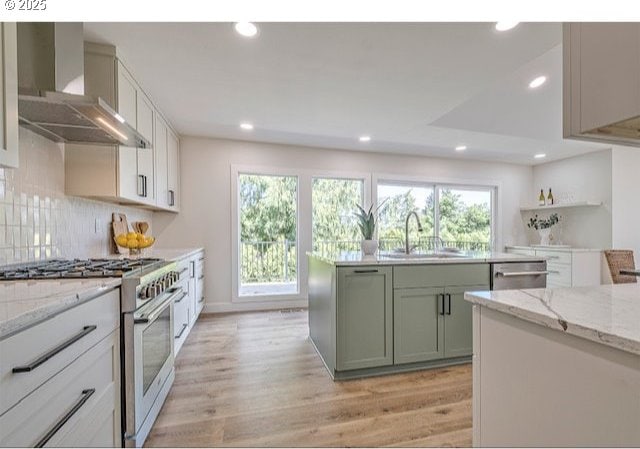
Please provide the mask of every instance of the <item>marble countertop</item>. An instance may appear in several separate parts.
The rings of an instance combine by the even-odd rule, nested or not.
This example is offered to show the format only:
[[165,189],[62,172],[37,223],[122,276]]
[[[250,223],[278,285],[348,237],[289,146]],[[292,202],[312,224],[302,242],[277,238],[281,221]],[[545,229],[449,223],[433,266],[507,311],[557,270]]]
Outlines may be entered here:
[[94,278],[92,279],[40,280],[22,281],[6,281],[0,282],[0,340],[86,301],[90,300],[120,285],[122,279],[116,278]]
[[523,245],[508,245],[504,248],[509,249],[516,249],[533,250],[556,251],[584,252],[602,252],[602,249],[588,248],[579,248],[567,246],[553,245],[544,246],[542,245],[531,245],[527,246]]
[[465,293],[465,299],[470,302],[538,324],[629,352],[640,355],[640,284],[618,284],[586,287],[469,292]]
[[414,258],[390,257],[383,254],[378,254],[374,256],[364,256],[358,251],[351,252],[340,252],[339,254],[331,255],[322,254],[311,252],[307,252],[308,256],[317,258],[325,262],[339,266],[380,265],[414,265],[437,264],[453,264],[476,263],[505,262],[518,262],[541,261],[546,259],[540,256],[529,256],[511,253],[491,252],[463,252],[453,254],[457,257],[436,257]]

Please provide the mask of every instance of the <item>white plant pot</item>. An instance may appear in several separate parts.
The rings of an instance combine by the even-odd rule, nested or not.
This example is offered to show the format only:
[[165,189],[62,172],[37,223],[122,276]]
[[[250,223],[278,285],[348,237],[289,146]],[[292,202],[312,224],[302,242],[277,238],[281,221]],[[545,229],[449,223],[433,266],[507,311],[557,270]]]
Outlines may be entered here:
[[547,246],[551,244],[551,228],[548,228],[544,229],[539,229],[538,231],[540,238],[540,245]]
[[379,244],[377,240],[362,240],[361,243],[361,248],[363,255],[367,256],[371,256],[375,255],[375,254],[378,249]]

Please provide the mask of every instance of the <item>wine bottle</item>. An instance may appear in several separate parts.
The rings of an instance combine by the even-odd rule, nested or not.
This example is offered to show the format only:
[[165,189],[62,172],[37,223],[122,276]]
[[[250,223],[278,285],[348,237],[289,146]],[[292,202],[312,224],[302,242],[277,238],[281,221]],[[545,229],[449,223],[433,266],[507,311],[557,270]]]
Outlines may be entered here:
[[545,196],[543,190],[544,189],[541,189],[539,197],[539,204],[540,206],[544,206],[545,204]]
[[547,204],[549,205],[553,205],[554,203],[554,199],[551,188],[549,188],[549,192],[547,198]]

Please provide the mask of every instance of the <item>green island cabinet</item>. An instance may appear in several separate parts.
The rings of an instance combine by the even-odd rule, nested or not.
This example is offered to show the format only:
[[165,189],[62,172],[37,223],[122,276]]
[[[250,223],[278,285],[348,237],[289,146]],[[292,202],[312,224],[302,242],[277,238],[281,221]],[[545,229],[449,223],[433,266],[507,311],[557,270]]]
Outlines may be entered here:
[[470,362],[472,353],[472,305],[463,299],[464,291],[489,290],[490,270],[488,263],[462,263],[341,266],[310,254],[309,264],[309,336],[330,373],[336,380]]
[[489,290],[489,264],[452,264],[450,265],[430,265],[396,266],[393,273],[394,283],[394,364],[425,362],[433,360],[470,356],[472,352],[472,305],[463,299],[464,291]]
[[348,267],[338,268],[337,292],[337,333],[336,370],[349,370],[393,365],[393,310],[392,267],[367,266],[365,267]]

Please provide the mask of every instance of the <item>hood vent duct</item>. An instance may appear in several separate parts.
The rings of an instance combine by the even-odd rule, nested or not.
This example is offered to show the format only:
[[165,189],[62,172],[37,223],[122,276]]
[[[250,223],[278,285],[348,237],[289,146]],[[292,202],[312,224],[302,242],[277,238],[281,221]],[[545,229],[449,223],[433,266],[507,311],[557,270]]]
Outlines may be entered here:
[[133,128],[102,99],[84,95],[84,48],[82,23],[26,23],[18,23],[18,78],[19,82],[18,109],[20,125],[56,142],[72,143],[116,145],[145,148],[151,146],[150,142]]

